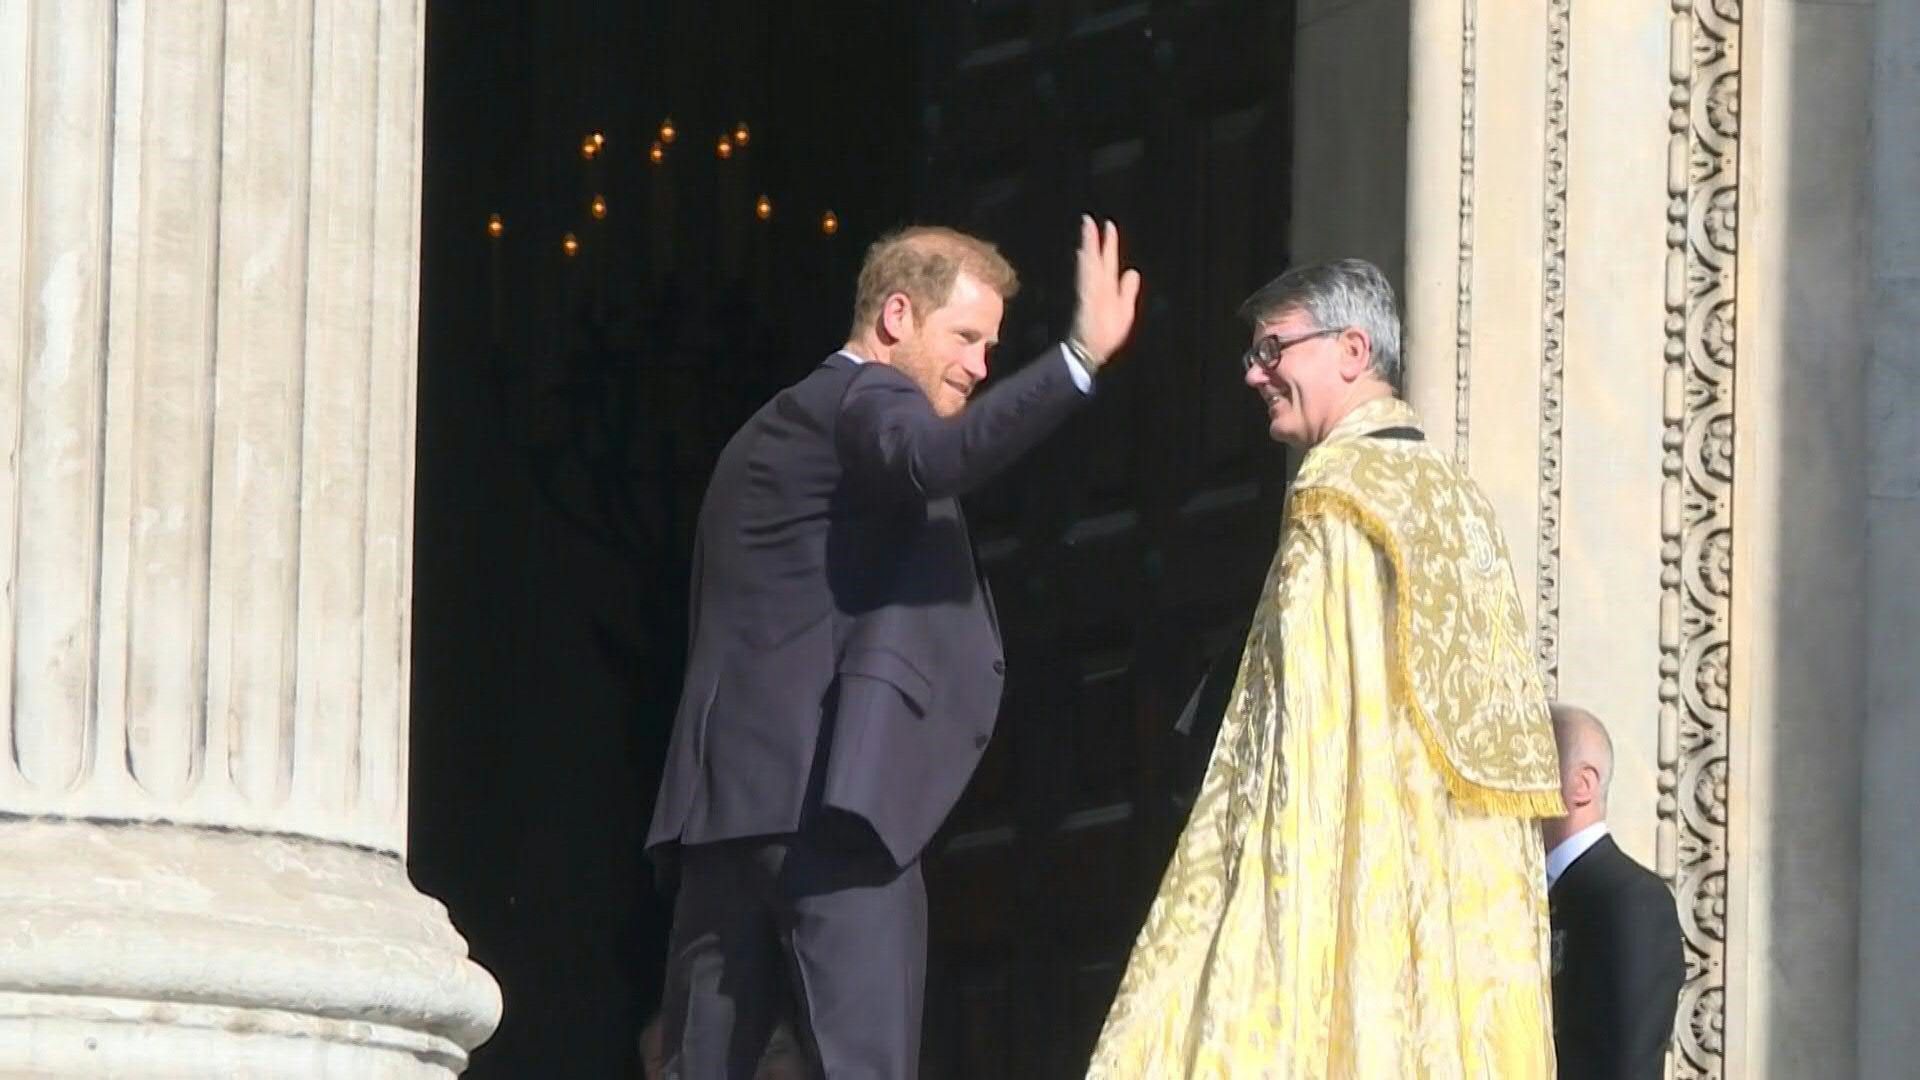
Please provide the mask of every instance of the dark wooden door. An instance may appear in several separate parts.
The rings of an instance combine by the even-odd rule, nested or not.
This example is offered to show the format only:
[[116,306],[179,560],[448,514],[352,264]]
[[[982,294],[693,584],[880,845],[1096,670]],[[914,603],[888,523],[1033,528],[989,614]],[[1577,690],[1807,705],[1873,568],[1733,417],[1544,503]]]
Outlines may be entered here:
[[[924,1061],[931,1080],[1078,1076],[1177,829],[1205,747],[1170,730],[1203,664],[1233,642],[1274,546],[1285,465],[1233,363],[1246,338],[1231,309],[1285,262],[1291,2],[1258,0],[845,0],[832,4],[758,0],[463,0],[430,4],[410,863],[506,988],[507,1018],[471,1076],[638,1076],[634,1035],[658,1003],[669,909],[639,851],[679,693],[692,522],[714,458],[738,422],[842,341],[861,249],[905,218],[966,226],[1000,241],[1025,276],[996,363],[1021,363],[1061,331],[1069,314],[1076,213],[1113,216],[1148,281],[1135,343],[1073,425],[967,506],[1007,636],[1010,684],[998,734],[977,779],[928,858],[933,934]],[[647,151],[668,116],[681,134],[657,168]],[[720,158],[716,138],[749,122],[747,149]],[[604,131],[607,149],[589,162],[578,148],[586,132]],[[588,217],[588,196],[604,193],[612,213]],[[497,243],[482,228],[497,211],[506,225]],[[569,230],[583,242],[578,260],[561,254]]]
[[968,502],[977,548],[995,592],[1007,640],[1010,685],[997,736],[976,780],[928,859],[933,928],[925,1058],[929,1078],[1079,1076],[1182,819],[1207,748],[1171,729],[1209,657],[1229,649],[1254,601],[1276,538],[1286,469],[1235,363],[1246,333],[1232,318],[1237,301],[1285,265],[1292,3],[1120,3],[1109,0],[954,0],[922,8],[918,91],[920,139],[913,177],[916,216],[970,228],[998,241],[1025,275],[1025,289],[1010,310],[997,363],[1020,363],[1059,333],[1070,313],[1076,214],[1085,209],[1121,223],[1127,258],[1146,274],[1142,320],[1127,356],[1100,380],[1097,403],[1012,475]]

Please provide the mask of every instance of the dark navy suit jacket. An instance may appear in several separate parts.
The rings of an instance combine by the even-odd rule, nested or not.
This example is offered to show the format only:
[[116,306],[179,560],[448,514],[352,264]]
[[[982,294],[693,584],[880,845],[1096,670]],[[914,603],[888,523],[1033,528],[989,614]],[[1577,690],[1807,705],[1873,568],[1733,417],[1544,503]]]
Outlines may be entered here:
[[1560,1080],[1658,1080],[1663,1074],[1665,1049],[1671,1037],[1685,972],[1682,939],[1675,898],[1661,879],[1621,851],[1610,836],[1604,836],[1563,871],[1549,892],[1553,945],[1553,990],[1554,1028]]
[[896,862],[904,867],[917,858],[966,787],[993,730],[1003,687],[1004,666],[997,622],[975,562],[957,497],[997,475],[1052,431],[1085,399],[1057,351],[996,382],[954,418],[939,418],[916,383],[888,365],[858,364],[839,353],[767,403],[733,436],[718,459],[700,513],[692,573],[689,662],[647,843],[650,848],[792,832],[819,805],[846,811],[867,821]]

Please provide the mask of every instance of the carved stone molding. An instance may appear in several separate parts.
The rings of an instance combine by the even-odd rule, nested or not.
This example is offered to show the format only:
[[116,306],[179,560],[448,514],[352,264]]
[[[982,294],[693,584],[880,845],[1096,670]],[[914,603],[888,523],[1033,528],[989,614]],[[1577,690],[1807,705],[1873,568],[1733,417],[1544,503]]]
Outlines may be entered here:
[[1462,0],[1461,96],[1456,296],[1455,387],[1455,459],[1464,466],[1467,461],[1468,447],[1472,329],[1472,276],[1474,245],[1476,124],[1475,119],[1477,87],[1476,58],[1477,0]]
[[1663,413],[1660,686],[1659,866],[1674,881],[1681,913],[1687,969],[1676,1030],[1673,1066],[1676,1077],[1722,1077],[1725,1073],[1725,991],[1732,518],[1738,221],[1740,135],[1741,9],[1737,0],[1670,0],[1672,12]]
[[1568,168],[1571,0],[1553,0],[1548,4],[1547,35],[1546,130],[1544,158],[1542,328],[1536,634],[1536,655],[1548,695],[1557,695],[1561,564],[1562,470],[1568,204]]

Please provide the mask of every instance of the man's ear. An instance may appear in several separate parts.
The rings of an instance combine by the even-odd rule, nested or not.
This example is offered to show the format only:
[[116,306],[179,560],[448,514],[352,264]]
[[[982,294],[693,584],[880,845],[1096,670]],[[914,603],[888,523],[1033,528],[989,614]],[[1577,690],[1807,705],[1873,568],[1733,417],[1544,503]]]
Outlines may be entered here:
[[1599,792],[1599,774],[1597,768],[1588,763],[1583,763],[1575,769],[1572,786],[1573,806],[1583,807],[1591,804],[1597,800]]
[[1348,381],[1358,380],[1371,369],[1371,340],[1366,331],[1357,327],[1348,327],[1339,334],[1337,343],[1340,350],[1339,369],[1342,377]]
[[914,315],[910,298],[904,293],[896,292],[887,296],[883,303],[880,314],[880,328],[889,343],[900,341],[910,335],[913,327]]

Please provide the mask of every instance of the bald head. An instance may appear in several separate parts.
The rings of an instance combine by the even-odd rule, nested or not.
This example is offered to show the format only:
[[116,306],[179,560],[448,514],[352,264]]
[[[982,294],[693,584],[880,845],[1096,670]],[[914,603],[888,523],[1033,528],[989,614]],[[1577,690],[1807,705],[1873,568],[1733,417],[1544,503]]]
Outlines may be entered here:
[[1569,836],[1606,819],[1609,788],[1613,774],[1614,758],[1611,740],[1606,728],[1599,719],[1585,709],[1561,703],[1551,705],[1552,724],[1560,760],[1561,793],[1567,812],[1565,817],[1544,820],[1542,834],[1550,849]]
[[1563,786],[1569,774],[1583,766],[1590,766],[1597,774],[1599,803],[1604,811],[1612,777],[1614,756],[1612,742],[1604,724],[1589,711],[1576,706],[1556,702],[1551,707],[1552,722],[1559,756]]

